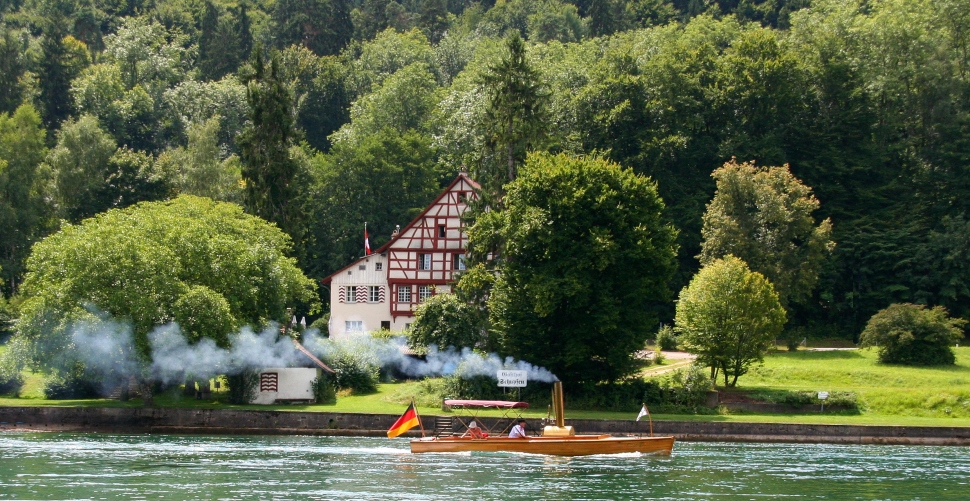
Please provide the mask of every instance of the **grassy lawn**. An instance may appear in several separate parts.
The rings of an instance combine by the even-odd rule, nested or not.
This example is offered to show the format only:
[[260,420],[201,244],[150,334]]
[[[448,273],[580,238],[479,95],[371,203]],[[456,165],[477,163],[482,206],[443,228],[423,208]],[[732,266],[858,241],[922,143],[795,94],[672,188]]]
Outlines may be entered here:
[[[795,415],[739,413],[703,415],[652,415],[655,420],[766,422],[818,424],[895,425],[926,426],[970,426],[970,347],[956,347],[957,365],[949,367],[917,368],[877,365],[875,350],[773,352],[766,357],[765,363],[739,379],[739,391],[764,389],[803,391],[855,392],[862,412],[857,415],[821,414],[801,414]],[[203,408],[232,408],[269,410],[396,414],[403,411],[413,396],[417,399],[419,412],[429,415],[444,413],[439,407],[430,404],[422,384],[415,382],[380,384],[378,393],[367,395],[341,395],[335,405],[237,406],[226,404],[224,393],[214,393],[214,400],[202,401],[171,392],[156,396],[156,405],[164,407]],[[0,406],[86,406],[137,407],[142,404],[138,399],[125,402],[107,400],[53,401],[43,399],[41,374],[28,373],[20,397],[0,396]],[[566,387],[567,417],[578,419],[635,419],[638,408],[626,412],[606,412],[569,409],[569,391]],[[536,408],[523,413],[530,418],[544,417],[547,410]]]
[[810,391],[842,391],[855,392],[858,396],[864,418],[892,421],[896,419],[934,420],[966,426],[970,424],[970,347],[954,348],[958,360],[955,366],[920,368],[877,364],[875,350],[777,352],[767,357],[764,365],[753,368],[749,374],[739,379],[741,389],[780,389]]

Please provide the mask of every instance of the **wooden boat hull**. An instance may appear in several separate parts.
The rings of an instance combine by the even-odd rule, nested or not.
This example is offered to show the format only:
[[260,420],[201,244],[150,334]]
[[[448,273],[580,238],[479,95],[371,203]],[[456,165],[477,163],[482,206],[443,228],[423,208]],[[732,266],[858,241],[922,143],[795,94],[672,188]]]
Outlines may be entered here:
[[430,438],[414,439],[410,443],[412,453],[474,452],[513,452],[565,456],[577,456],[602,454],[637,453],[665,455],[671,454],[674,441],[674,437],[613,437],[609,435],[579,435],[570,437],[536,437],[521,439],[512,439],[504,437],[478,439],[450,437],[444,438]]

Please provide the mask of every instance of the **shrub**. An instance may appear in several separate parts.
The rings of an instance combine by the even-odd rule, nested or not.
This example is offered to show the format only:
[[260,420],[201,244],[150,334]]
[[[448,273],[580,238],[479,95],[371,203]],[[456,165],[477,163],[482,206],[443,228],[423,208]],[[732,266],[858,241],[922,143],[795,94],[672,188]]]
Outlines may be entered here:
[[19,367],[12,358],[3,353],[0,357],[0,394],[12,394],[18,392],[22,386],[24,381]]
[[[756,400],[769,403],[799,407],[809,405],[820,406],[821,402],[818,398],[818,393],[813,391],[802,391],[759,389],[746,394]],[[856,394],[851,392],[830,392],[828,397],[825,401],[826,408],[833,407],[842,408],[844,413],[856,414],[860,411]]]
[[660,350],[673,351],[678,349],[678,342],[676,334],[672,327],[668,325],[665,325],[659,329],[656,335],[656,345]]
[[228,391],[228,396],[229,402],[233,404],[242,405],[251,403],[258,393],[259,379],[259,371],[253,370],[247,370],[238,374],[226,376],[226,384]]
[[336,371],[336,387],[340,389],[349,389],[355,394],[366,394],[376,392],[379,379],[379,366],[372,361],[369,357],[358,351],[337,350],[326,361],[329,366]]
[[497,384],[495,378],[488,376],[476,376],[464,377],[457,373],[444,378],[445,383],[444,388],[444,397],[455,399],[470,399],[499,400],[503,399],[507,396]]
[[955,363],[955,356],[950,346],[961,339],[966,320],[949,317],[945,308],[938,306],[929,309],[922,305],[906,304],[894,304],[878,312],[871,317],[861,336],[860,346],[866,348],[878,346],[879,362],[918,366],[939,365],[951,365]]
[[663,403],[671,404],[688,408],[698,408],[704,406],[708,392],[713,388],[713,382],[707,374],[704,366],[694,363],[685,371],[678,371],[665,379],[661,385],[665,397]]
[[52,400],[60,400],[77,399],[96,398],[100,396],[99,390],[101,386],[99,382],[93,381],[89,376],[84,373],[82,366],[77,365],[70,370],[66,372],[51,375],[46,379],[44,389],[45,398]]
[[337,399],[336,396],[336,388],[332,376],[321,372],[321,375],[312,382],[313,393],[317,403],[322,404],[335,404]]

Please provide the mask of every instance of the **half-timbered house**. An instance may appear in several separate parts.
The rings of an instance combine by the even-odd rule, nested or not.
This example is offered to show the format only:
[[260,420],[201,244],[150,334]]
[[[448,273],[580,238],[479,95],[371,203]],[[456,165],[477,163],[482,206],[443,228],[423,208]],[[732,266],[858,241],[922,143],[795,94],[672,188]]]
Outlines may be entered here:
[[324,279],[322,283],[329,286],[331,307],[329,334],[333,338],[356,332],[366,332],[384,329],[399,331],[406,329],[413,320],[415,310],[419,304],[437,293],[449,292],[456,273],[466,268],[464,260],[466,237],[462,227],[461,216],[467,208],[467,201],[473,198],[479,186],[464,173],[460,173],[456,179],[416,218],[402,229],[396,230],[391,239],[372,253],[361,258]]

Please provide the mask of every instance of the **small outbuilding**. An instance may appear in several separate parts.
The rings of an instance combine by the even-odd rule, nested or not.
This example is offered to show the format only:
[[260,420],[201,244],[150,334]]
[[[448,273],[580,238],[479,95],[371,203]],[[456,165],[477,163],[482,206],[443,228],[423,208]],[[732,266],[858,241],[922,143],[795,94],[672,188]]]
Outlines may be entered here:
[[257,391],[250,403],[261,405],[272,405],[276,403],[310,403],[315,401],[314,382],[323,376],[323,370],[334,375],[334,371],[307,350],[298,341],[293,340],[295,349],[301,352],[314,367],[267,368],[260,371]]
[[313,402],[315,398],[313,387],[314,381],[322,375],[322,370],[318,368],[268,368],[262,370],[259,376],[259,390],[251,404],[268,405],[285,402]]

